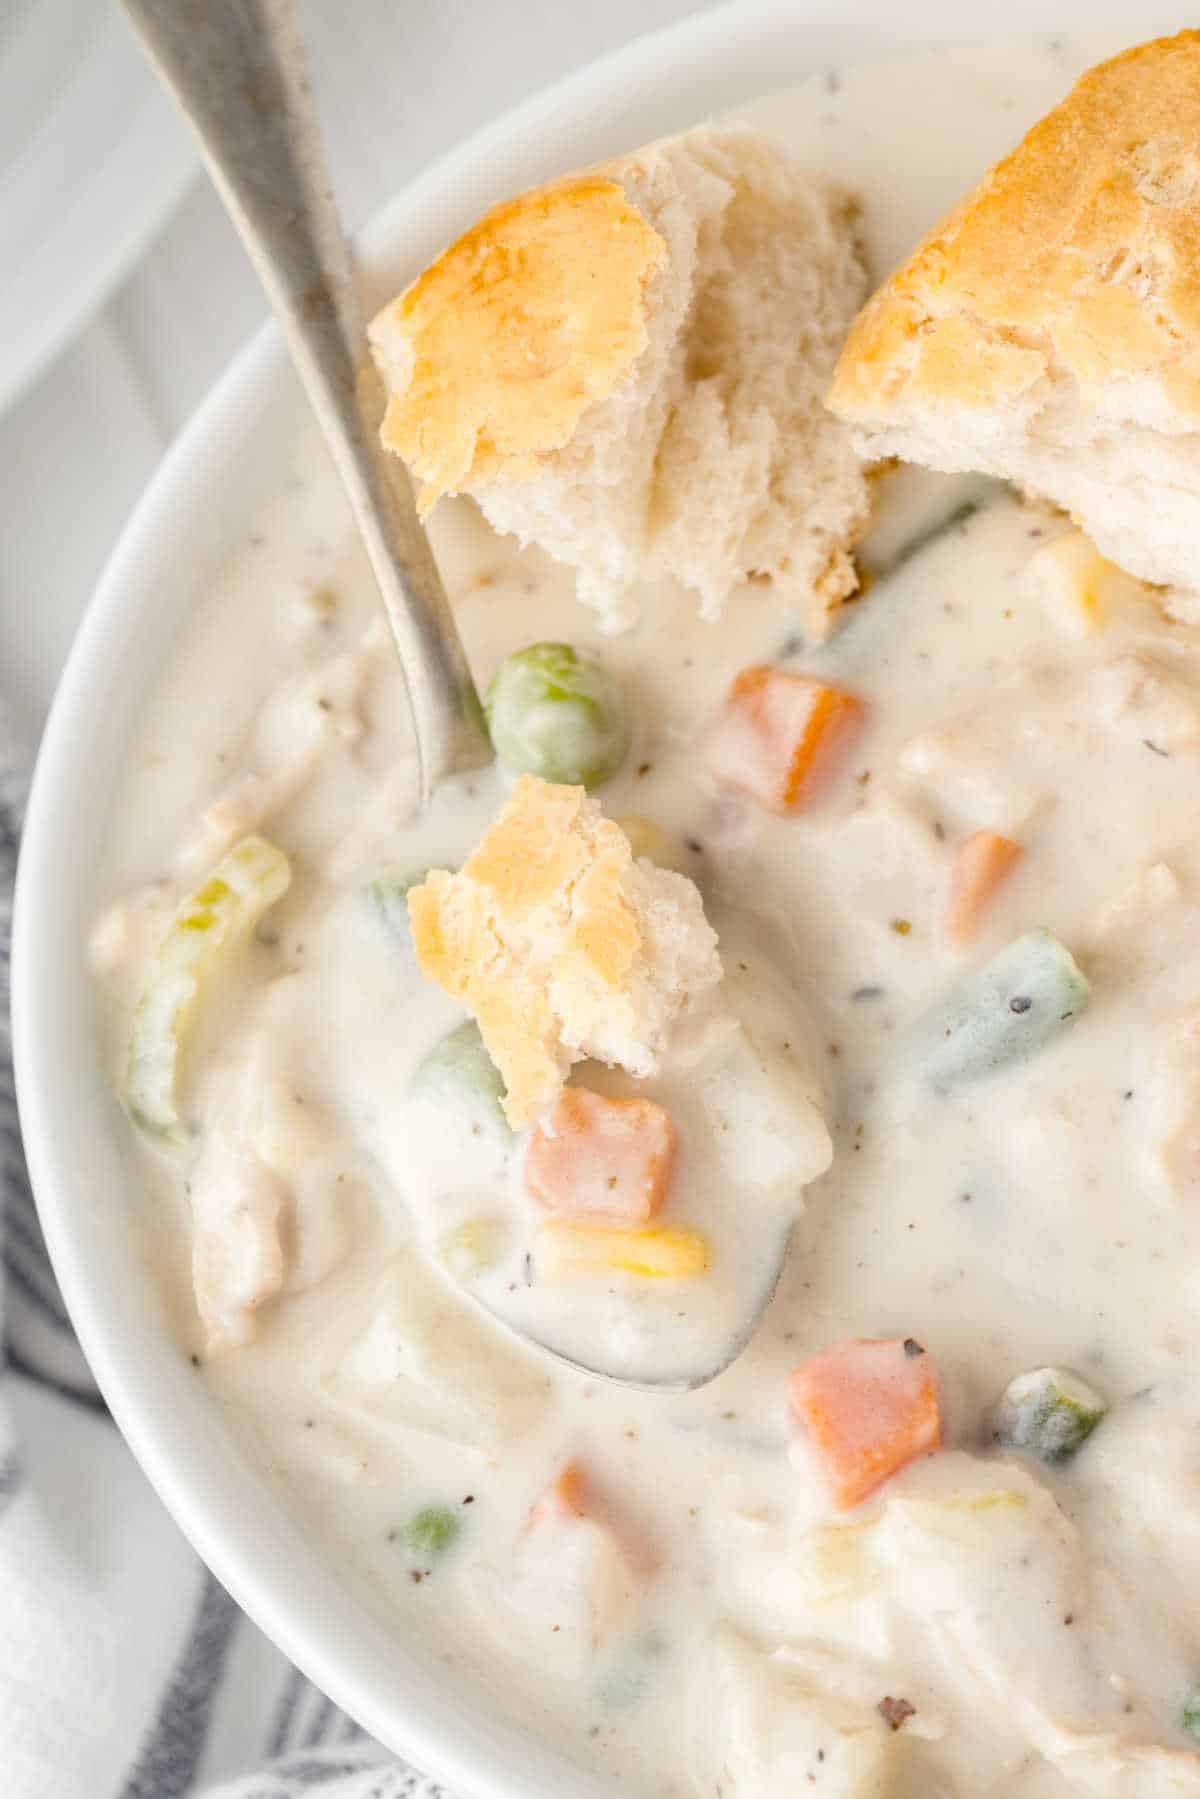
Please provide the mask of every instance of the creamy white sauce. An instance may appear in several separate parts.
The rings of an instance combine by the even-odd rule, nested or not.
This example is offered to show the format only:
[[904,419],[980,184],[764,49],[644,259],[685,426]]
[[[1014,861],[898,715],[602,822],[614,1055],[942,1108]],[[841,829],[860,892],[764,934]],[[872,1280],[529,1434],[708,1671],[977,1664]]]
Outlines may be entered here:
[[[981,509],[877,586],[830,645],[806,652],[783,600],[755,587],[707,626],[679,596],[659,596],[636,632],[600,643],[561,571],[492,537],[467,505],[439,509],[434,542],[481,682],[510,650],[544,637],[595,648],[628,686],[636,734],[624,771],[600,795],[609,815],[645,814],[675,833],[713,916],[746,907],[786,925],[796,986],[823,1042],[832,1084],[833,1167],[809,1190],[780,1289],[750,1347],[718,1381],[690,1395],[641,1394],[585,1378],[523,1347],[444,1281],[425,1252],[404,1089],[414,1063],[460,1016],[373,917],[361,890],[380,871],[457,865],[503,801],[500,774],[464,780],[413,828],[403,692],[331,474],[307,444],[289,485],[191,626],[153,701],[116,810],[96,950],[110,995],[116,1075],[145,961],[178,898],[243,830],[260,828],[294,858],[294,887],[204,1006],[185,1072],[186,1111],[205,1144],[188,1193],[173,1158],[146,1151],[147,1233],[183,1344],[204,1351],[188,1266],[193,1236],[236,1246],[211,1313],[235,1345],[204,1356],[202,1376],[292,1505],[372,1605],[427,1641],[458,1680],[640,1793],[772,1799],[784,1792],[964,1799],[1200,1793],[1180,1714],[1200,1674],[1200,1636],[1188,1595],[1200,1561],[1200,911],[1200,634],[1166,623],[1145,593],[1116,582],[1105,628],[1082,642],[1068,638],[1021,588],[1028,554],[1060,525],[1003,494],[906,476],[890,484],[872,547],[878,557],[972,491]],[[877,273],[1065,88],[1098,46],[958,54],[824,81],[749,109],[752,118],[861,188]],[[848,1337],[917,1336],[941,1371],[947,1451],[908,1468],[856,1513],[834,1515],[820,1470],[787,1423],[787,1374],[824,1345]],[[713,786],[704,771],[705,733],[736,670],[779,657],[856,689],[871,715],[847,762],[811,810],[779,820]],[[965,971],[1033,926],[1047,926],[1075,952],[1093,981],[1092,1005],[1033,1060],[939,1096],[922,1072],[929,1017]],[[992,1405],[1012,1375],[1050,1362],[1077,1369],[1104,1394],[1111,1411],[1073,1465],[1061,1471],[1002,1457],[989,1440]],[[984,825],[1020,838],[1026,852],[967,951],[949,946],[944,919],[955,843]],[[614,1526],[529,1532],[530,1507],[570,1457],[593,1469]],[[426,1503],[453,1507],[461,1532],[429,1573],[396,1533]],[[712,1160],[685,1169],[697,1204],[719,1233],[726,1170]],[[876,1711],[886,1696],[916,1708],[894,1733]]]

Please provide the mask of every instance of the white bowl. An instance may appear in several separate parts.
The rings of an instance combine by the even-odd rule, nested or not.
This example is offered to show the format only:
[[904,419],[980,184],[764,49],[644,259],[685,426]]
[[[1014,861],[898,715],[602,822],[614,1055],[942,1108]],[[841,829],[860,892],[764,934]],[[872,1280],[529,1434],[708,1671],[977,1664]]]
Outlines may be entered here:
[[[121,539],[89,609],[56,697],[38,766],[19,874],[14,979],[17,1070],[25,1140],[43,1227],[71,1318],[113,1415],[166,1505],[225,1587],[305,1673],[376,1736],[463,1794],[482,1799],[612,1799],[612,1791],[448,1683],[438,1665],[368,1612],[307,1540],[239,1449],[166,1328],[153,1273],[143,1262],[122,1118],[100,1061],[97,1006],[84,955],[108,806],[143,700],[193,603],[279,481],[303,411],[277,332],[267,327],[238,358],[165,461]],[[496,197],[790,84],[830,64],[989,35],[989,19],[952,0],[925,0],[918,14],[883,0],[813,0],[801,7],[726,5],[635,44],[527,105],[444,160],[383,212],[362,240],[367,282],[380,300]],[[1175,15],[1117,0],[1009,0],[1002,17],[1006,35],[1123,28],[1132,40],[1175,28]]]

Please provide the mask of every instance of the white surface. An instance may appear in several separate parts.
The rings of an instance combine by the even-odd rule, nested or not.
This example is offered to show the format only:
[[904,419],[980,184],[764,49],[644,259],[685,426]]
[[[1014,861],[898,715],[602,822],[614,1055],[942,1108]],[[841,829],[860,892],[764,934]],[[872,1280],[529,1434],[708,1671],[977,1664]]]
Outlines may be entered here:
[[[0,542],[0,690],[17,703],[31,733],[39,728],[75,626],[108,551],[168,444],[265,311],[251,272],[208,184],[198,179],[126,282],[61,357],[0,418]],[[691,0],[372,0],[300,0],[343,213],[356,226],[427,163],[530,93],[637,35],[701,9]],[[0,0],[0,102],[6,101],[1,65],[15,33],[37,23],[38,43],[50,43],[63,7],[128,44],[140,56],[113,0]],[[0,391],[8,352],[6,291],[0,286]],[[0,103],[0,163],[16,139]],[[0,173],[0,244],[8,228],[2,202],[13,171]],[[75,295],[79,271],[63,270],[64,293]],[[23,323],[30,332],[41,325],[36,310]]]
[[[377,1735],[439,1774],[459,1793],[487,1799],[581,1799],[607,1791],[467,1702],[346,1591],[227,1440],[218,1417],[161,1326],[156,1295],[141,1269],[120,1123],[97,1057],[94,1002],[82,951],[108,793],[144,689],[213,558],[246,527],[281,464],[299,404],[272,333],[253,345],[169,459],[106,572],[61,690],[40,765],[22,860],[14,983],[18,1071],[28,1151],[48,1240],[75,1323],[112,1409],[152,1480],[222,1581],[305,1671]],[[500,190],[796,80],[834,59],[860,58],[867,38],[880,50],[962,35],[954,0],[931,1],[918,19],[869,0],[830,2],[807,11],[732,7],[622,56],[484,135],[392,207],[366,239],[367,261],[400,277]],[[1091,0],[1058,8],[1064,25],[1130,27],[1128,4]],[[1004,22],[1012,31],[1040,25],[1044,8],[1012,0]],[[1133,30],[1165,29],[1175,16],[1142,9]],[[156,425],[152,399],[139,413],[148,438]]]
[[0,408],[33,379],[58,349],[72,337],[138,256],[196,172],[196,158],[186,131],[155,84],[117,11],[89,0],[7,0],[0,12]]

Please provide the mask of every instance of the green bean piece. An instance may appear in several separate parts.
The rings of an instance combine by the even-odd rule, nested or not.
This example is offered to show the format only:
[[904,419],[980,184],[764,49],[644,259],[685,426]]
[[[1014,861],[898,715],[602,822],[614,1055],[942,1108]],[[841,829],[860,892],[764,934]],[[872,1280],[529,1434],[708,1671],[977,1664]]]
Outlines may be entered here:
[[981,510],[981,500],[967,499],[958,502],[945,515],[925,526],[904,541],[883,560],[876,562],[868,556],[864,558],[865,566],[874,580],[883,580],[895,573],[935,543],[968,523]]
[[1090,996],[1090,985],[1068,950],[1047,930],[1036,929],[1015,940],[957,987],[937,1020],[935,1040],[928,1056],[927,1071],[935,1087],[944,1089],[961,1082],[974,1080],[1037,1052],[1084,1010]]
[[424,880],[429,870],[422,869],[403,875],[382,875],[366,884],[365,892],[381,921],[396,938],[405,943],[411,943],[411,932],[408,912],[407,899],[410,890]]
[[417,1512],[401,1530],[401,1538],[406,1554],[414,1561],[431,1562],[446,1553],[454,1544],[461,1530],[461,1520],[456,1512],[445,1506],[428,1506]]
[[1181,1725],[1184,1731],[1196,1740],[1200,1742],[1200,1688],[1196,1688],[1185,1701],[1181,1714]]
[[1053,1466],[1071,1460],[1103,1419],[1108,1409],[1104,1400],[1089,1384],[1068,1370],[1047,1366],[1017,1376],[1007,1387],[997,1408],[995,1436],[1005,1446],[1022,1450]]
[[582,657],[567,643],[537,643],[509,656],[499,669],[486,695],[485,708],[492,741],[499,759],[515,773],[529,773],[551,782],[596,787],[612,777],[623,762],[631,740],[627,712],[620,685],[598,662]]
[[452,1112],[469,1123],[473,1122],[508,1139],[513,1134],[501,1108],[505,1090],[501,1075],[485,1046],[477,1024],[468,1019],[437,1043],[418,1066],[411,1081],[413,1093]]

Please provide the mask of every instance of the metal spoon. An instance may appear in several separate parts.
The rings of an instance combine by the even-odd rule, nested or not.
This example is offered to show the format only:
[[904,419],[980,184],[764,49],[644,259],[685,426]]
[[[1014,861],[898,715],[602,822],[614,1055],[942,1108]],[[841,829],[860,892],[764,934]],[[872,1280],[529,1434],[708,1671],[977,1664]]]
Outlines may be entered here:
[[348,495],[383,601],[404,672],[415,729],[422,807],[445,775],[492,759],[477,693],[428,540],[418,518],[404,465],[378,441],[385,392],[369,355],[350,255],[332,193],[293,0],[123,0],[153,64],[196,132],[211,175],[282,325],[293,361]]
[[[344,484],[376,578],[403,668],[417,740],[422,808],[445,775],[492,760],[481,707],[429,543],[418,519],[407,473],[378,441],[385,393],[368,351],[351,262],[331,188],[293,0],[123,0],[157,71],[194,128],[212,177],[282,325],[293,361]],[[531,1319],[462,1283],[462,1291],[522,1339],[572,1366],[631,1386],[681,1390],[713,1380],[744,1349],[772,1297],[785,1261],[793,1216],[760,1220],[758,1272],[736,1327],[708,1343],[688,1366],[665,1352],[658,1367],[569,1354]],[[664,1330],[670,1331],[670,1307],[664,1311]]]

